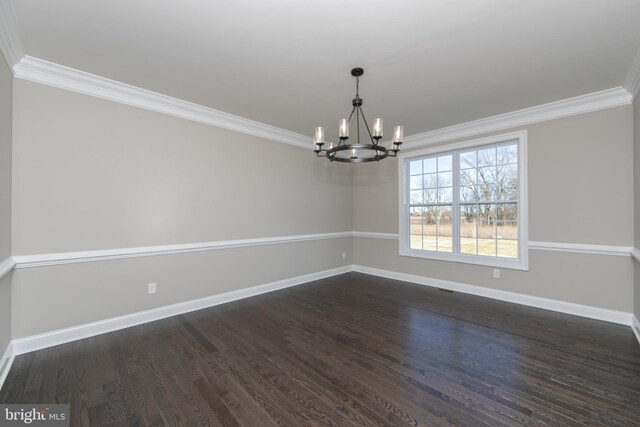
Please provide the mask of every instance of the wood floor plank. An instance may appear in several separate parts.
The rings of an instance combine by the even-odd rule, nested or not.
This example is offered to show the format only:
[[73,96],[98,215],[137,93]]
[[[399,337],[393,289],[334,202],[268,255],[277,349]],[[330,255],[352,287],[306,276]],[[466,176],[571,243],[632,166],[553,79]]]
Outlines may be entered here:
[[640,425],[640,347],[628,327],[360,274],[346,274],[18,356],[0,392],[1,403],[70,403],[72,426],[343,426],[435,426],[568,425],[623,426]]

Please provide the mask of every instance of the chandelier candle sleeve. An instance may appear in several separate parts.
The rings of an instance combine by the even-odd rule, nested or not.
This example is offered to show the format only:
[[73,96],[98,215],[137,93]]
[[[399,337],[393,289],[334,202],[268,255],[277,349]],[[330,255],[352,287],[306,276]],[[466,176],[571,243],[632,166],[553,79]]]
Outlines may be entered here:
[[395,126],[393,136],[393,140],[391,141],[395,144],[398,144],[402,142],[403,136],[403,126]]
[[381,118],[375,118],[373,124],[373,137],[376,138],[382,138],[383,134],[383,119]]
[[349,135],[349,121],[346,119],[341,119],[339,123],[339,138],[342,139],[348,139]]
[[324,129],[323,127],[316,127],[314,141],[316,144],[323,143],[325,138]]

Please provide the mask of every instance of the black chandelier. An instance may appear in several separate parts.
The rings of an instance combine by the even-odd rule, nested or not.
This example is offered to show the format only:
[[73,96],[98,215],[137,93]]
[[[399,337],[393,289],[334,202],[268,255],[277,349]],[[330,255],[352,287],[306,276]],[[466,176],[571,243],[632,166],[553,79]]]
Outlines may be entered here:
[[[388,149],[379,143],[383,135],[383,118],[374,119],[372,132],[365,118],[362,108],[363,101],[359,96],[359,78],[365,71],[361,68],[355,68],[350,71],[352,76],[356,77],[356,95],[352,102],[353,108],[348,119],[340,119],[339,124],[339,143],[330,142],[328,148],[322,148],[326,145],[324,127],[316,127],[313,140],[314,146],[314,151],[318,157],[325,157],[332,161],[355,163],[378,161],[389,156],[396,157],[403,138],[403,126],[395,126],[392,141],[393,148]],[[357,129],[357,141],[352,144],[348,144],[351,121],[354,115]],[[360,135],[360,125],[361,117],[369,137],[369,141],[361,142]]]

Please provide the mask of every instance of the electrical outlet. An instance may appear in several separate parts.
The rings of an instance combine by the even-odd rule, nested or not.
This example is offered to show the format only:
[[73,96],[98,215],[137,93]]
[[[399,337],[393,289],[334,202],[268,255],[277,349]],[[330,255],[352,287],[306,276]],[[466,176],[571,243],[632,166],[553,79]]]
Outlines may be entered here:
[[494,267],[493,272],[493,278],[497,278],[496,279],[500,278],[500,269],[495,269]]
[[343,251],[342,254],[342,258],[345,259],[346,259],[346,251]]
[[148,294],[155,294],[157,290],[157,284],[154,282],[148,284]]

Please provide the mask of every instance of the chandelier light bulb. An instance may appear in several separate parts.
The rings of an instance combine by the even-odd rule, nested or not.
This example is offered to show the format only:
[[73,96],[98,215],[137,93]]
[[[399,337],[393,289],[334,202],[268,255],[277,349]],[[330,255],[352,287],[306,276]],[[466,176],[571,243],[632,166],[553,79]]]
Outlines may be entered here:
[[357,157],[357,151],[355,148],[351,150],[351,159],[356,159]]

